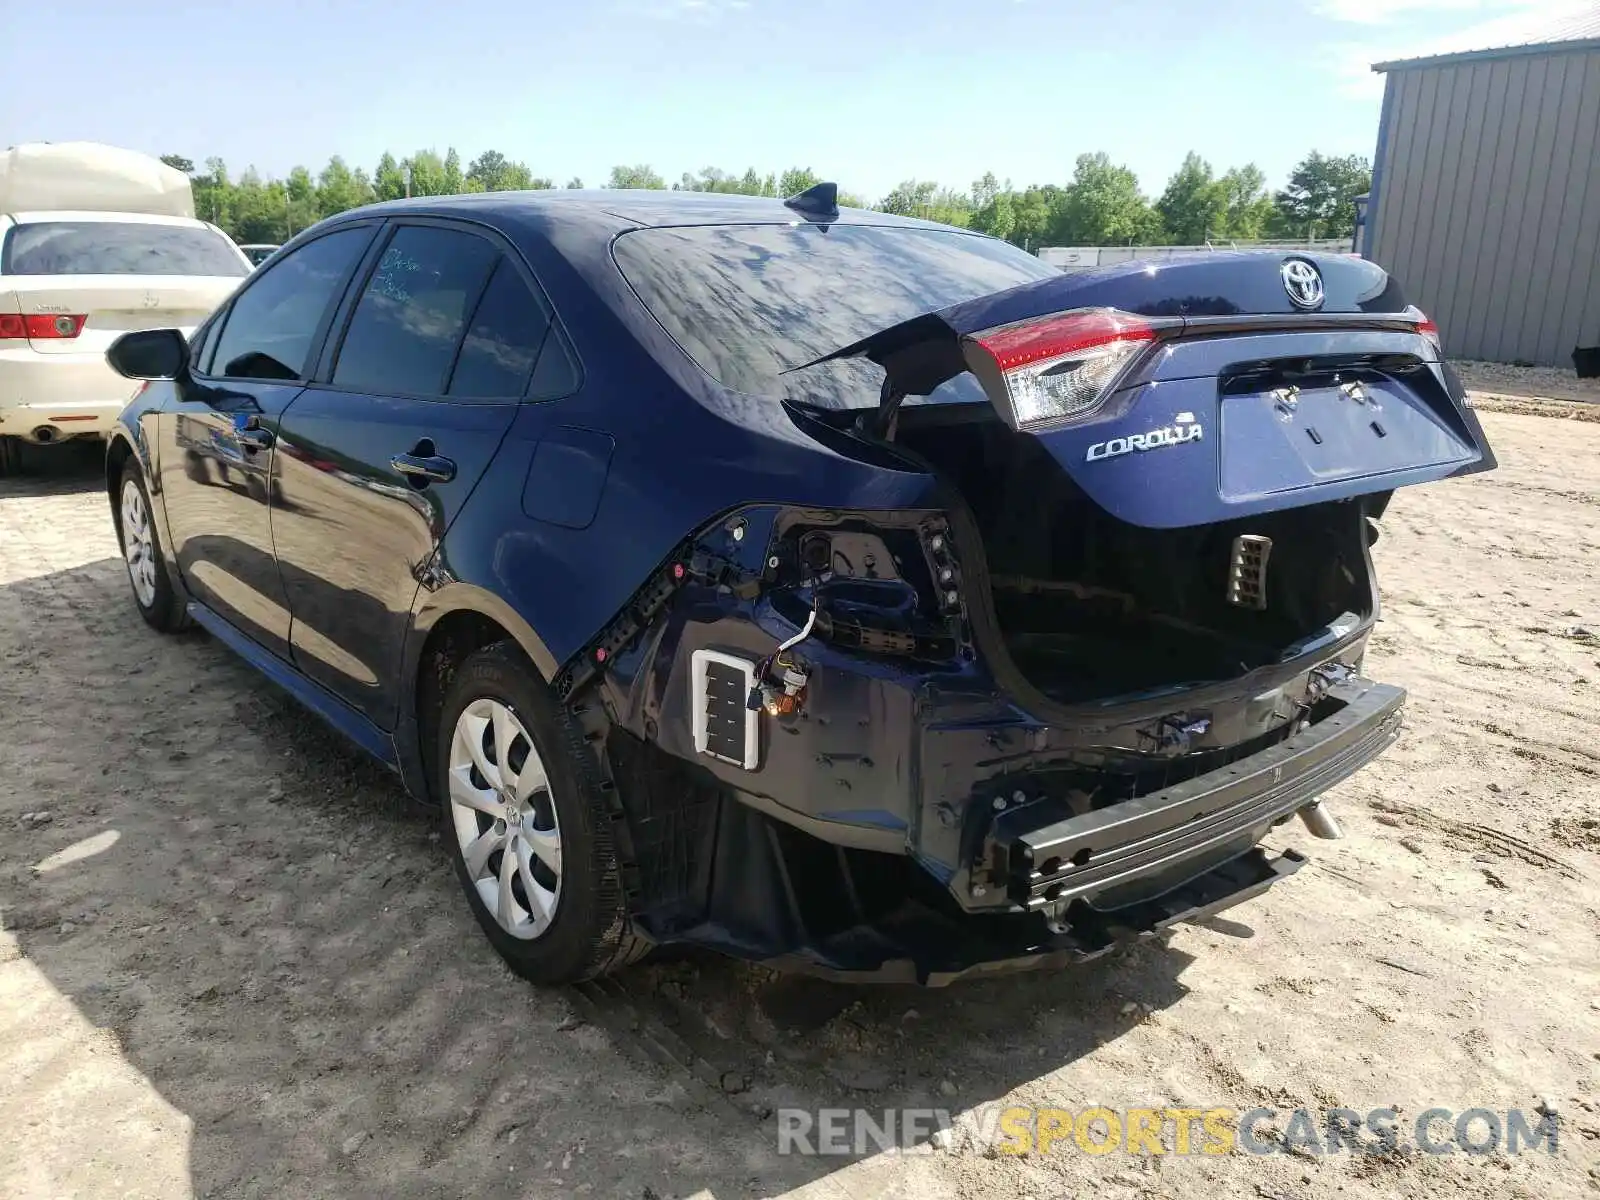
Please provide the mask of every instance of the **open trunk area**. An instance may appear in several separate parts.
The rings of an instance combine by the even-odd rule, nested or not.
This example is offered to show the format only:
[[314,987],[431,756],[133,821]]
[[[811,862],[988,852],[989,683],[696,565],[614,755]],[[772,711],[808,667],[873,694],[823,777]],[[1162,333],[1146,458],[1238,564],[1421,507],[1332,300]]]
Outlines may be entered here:
[[[1367,527],[1361,501],[1338,501],[1254,516],[1230,523],[1152,530],[1116,520],[1091,501],[1032,435],[1013,432],[982,405],[959,409],[913,408],[903,412],[897,440],[929,461],[963,494],[983,537],[998,624],[1013,662],[1035,687],[1060,703],[1081,703],[1178,686],[1229,679],[1293,655],[1306,644],[1328,636],[1330,625],[1346,630],[1370,614],[1373,595],[1366,552]],[[1257,577],[1253,563],[1265,549],[1265,571]]]

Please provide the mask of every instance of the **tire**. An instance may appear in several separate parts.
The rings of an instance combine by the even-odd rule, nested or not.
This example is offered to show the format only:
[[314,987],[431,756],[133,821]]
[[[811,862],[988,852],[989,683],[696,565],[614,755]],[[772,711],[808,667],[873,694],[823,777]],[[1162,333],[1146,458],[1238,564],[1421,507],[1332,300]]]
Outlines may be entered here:
[[147,489],[137,462],[131,458],[123,467],[114,510],[116,527],[133,596],[141,616],[152,628],[165,633],[177,633],[192,626],[182,599],[174,590],[169,575],[160,536],[153,518]]
[[[501,642],[472,653],[458,668],[444,698],[435,761],[435,783],[443,840],[474,916],[493,947],[516,973],[537,984],[566,984],[607,974],[644,956],[652,943],[634,933],[627,914],[610,823],[593,754],[574,722],[513,643]],[[510,760],[511,775],[500,775],[500,757]],[[496,916],[509,893],[505,922]]]
[[21,461],[20,439],[10,436],[0,435],[0,478],[5,478],[20,473]]

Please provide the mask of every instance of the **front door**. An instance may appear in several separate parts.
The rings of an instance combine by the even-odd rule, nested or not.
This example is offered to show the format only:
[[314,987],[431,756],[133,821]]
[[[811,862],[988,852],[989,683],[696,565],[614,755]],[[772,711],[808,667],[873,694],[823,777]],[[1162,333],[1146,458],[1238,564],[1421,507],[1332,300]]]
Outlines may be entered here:
[[525,396],[550,320],[523,273],[499,244],[476,232],[440,223],[403,223],[395,227],[358,296],[352,299],[342,340],[325,355],[318,377],[292,404],[281,420],[278,462],[282,489],[274,511],[274,543],[293,621],[290,638],[297,667],[387,729],[395,720],[401,652],[419,585],[444,536],[496,452]]
[[161,415],[157,462],[171,552],[192,596],[276,655],[289,657],[289,610],[274,556],[270,504],[278,494],[276,440],[282,414],[302,390],[313,354],[348,280],[371,241],[374,225],[337,231],[303,245],[249,281],[227,310],[203,332],[192,353],[191,377],[178,384],[176,405]]

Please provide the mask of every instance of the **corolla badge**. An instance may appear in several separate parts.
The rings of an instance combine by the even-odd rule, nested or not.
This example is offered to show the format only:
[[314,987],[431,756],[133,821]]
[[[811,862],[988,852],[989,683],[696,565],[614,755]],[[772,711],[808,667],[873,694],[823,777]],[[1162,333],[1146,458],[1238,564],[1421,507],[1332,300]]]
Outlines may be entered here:
[[1157,428],[1144,433],[1113,438],[1093,444],[1088,448],[1085,461],[1094,462],[1136,451],[1145,452],[1202,440],[1203,428],[1191,412],[1179,412],[1172,425]]
[[1292,258],[1284,261],[1280,268],[1280,275],[1287,295],[1292,305],[1303,310],[1315,310],[1324,303],[1325,291],[1321,273],[1313,263],[1304,259]]

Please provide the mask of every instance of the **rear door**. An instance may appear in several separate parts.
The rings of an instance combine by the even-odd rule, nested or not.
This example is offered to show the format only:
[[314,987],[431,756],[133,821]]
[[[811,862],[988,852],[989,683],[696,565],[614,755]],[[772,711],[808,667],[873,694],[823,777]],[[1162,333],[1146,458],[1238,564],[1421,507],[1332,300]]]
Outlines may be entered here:
[[290,639],[296,666],[385,728],[393,726],[401,651],[417,589],[444,536],[502,441],[527,390],[551,322],[547,308],[509,246],[476,227],[419,219],[395,223],[365,282],[346,303],[341,337],[331,341],[317,378],[283,415],[279,443],[282,492],[274,510],[273,536],[293,622]]
[[281,414],[301,391],[337,305],[375,233],[376,223],[343,227],[305,243],[250,280],[226,311],[204,329],[191,351],[191,378],[178,382],[175,402],[158,416],[157,473],[167,519],[168,544],[192,595],[275,655],[288,658],[289,613],[273,552],[269,499],[278,491],[276,443]]

